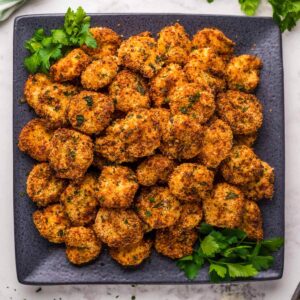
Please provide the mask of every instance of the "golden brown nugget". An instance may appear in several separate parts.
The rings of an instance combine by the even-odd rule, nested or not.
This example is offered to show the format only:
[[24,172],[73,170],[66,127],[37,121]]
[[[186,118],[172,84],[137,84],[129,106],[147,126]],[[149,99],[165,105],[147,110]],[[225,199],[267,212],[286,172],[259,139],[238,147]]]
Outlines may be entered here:
[[120,248],[110,248],[109,252],[110,256],[120,264],[123,266],[136,266],[140,264],[146,259],[150,256],[153,242],[150,240],[143,240],[135,244]]
[[261,161],[256,155],[251,148],[246,146],[242,145],[240,146],[234,146],[231,151],[228,157],[224,161],[221,166],[221,172],[223,176],[226,181],[232,184],[241,185],[247,185],[252,182],[256,182],[263,174],[264,169]]
[[50,67],[50,74],[51,78],[55,81],[60,82],[70,81],[80,76],[82,72],[91,62],[91,58],[81,49],[77,48],[72,50],[64,57],[59,60]]
[[175,169],[171,175],[169,182],[169,187],[172,194],[179,199],[184,203],[189,202],[199,201],[209,197],[211,191],[213,187],[214,173],[207,168],[205,166],[193,163],[183,163],[175,168]]
[[143,32],[138,35],[132,36],[126,40],[122,42],[120,47],[118,50],[118,56],[120,64],[134,71],[140,72],[144,77],[151,78],[161,69],[163,63],[161,58],[158,53],[157,44],[154,38],[152,37],[150,32]]
[[140,75],[129,70],[121,70],[117,75],[109,87],[109,95],[113,100],[115,104],[116,109],[124,112],[128,112],[140,108],[150,108],[150,101],[148,89],[146,81]]
[[231,150],[233,142],[233,135],[230,126],[220,119],[216,119],[216,120],[212,122],[210,126],[205,130],[203,139],[203,143],[199,157],[202,163],[206,166],[212,168],[217,168],[222,161],[228,156]]
[[151,186],[157,183],[167,183],[169,178],[175,167],[175,162],[167,157],[160,154],[155,154],[157,155],[150,156],[139,165],[136,170],[138,182],[142,185],[147,186]]
[[260,79],[259,80],[260,70],[262,67],[262,63],[261,59],[256,56],[250,55],[240,55],[231,59],[227,66],[226,72],[226,76],[229,88],[233,90],[237,90],[241,91],[250,92],[256,88],[259,83]]
[[87,228],[82,226],[72,227],[66,230],[65,236],[66,252],[67,259],[74,265],[82,265],[92,261],[96,259],[99,255],[101,251],[102,244],[97,238],[94,232],[91,228]]
[[256,141],[258,136],[258,132],[253,132],[255,133],[247,134],[234,135],[234,139],[233,141],[234,145],[244,145],[250,147],[254,146],[253,145]]
[[53,138],[51,139],[50,146],[49,160],[50,166],[56,171],[56,176],[60,178],[75,179],[83,177],[86,171],[91,164],[93,160],[93,143],[90,137],[71,129],[62,128],[55,131]]
[[255,240],[262,240],[263,238],[263,221],[261,213],[259,206],[255,202],[247,200],[246,199],[244,206],[244,211],[240,228],[242,230],[247,234],[248,238]]
[[168,124],[171,117],[171,114],[169,109],[161,108],[150,108],[149,111],[151,115],[151,117],[156,127],[158,127],[160,132],[160,134],[162,137],[164,133],[165,134],[168,127]]
[[[203,217],[203,213],[201,205],[197,203],[185,203],[181,205],[180,219],[179,217],[178,221],[175,223],[174,228],[180,229],[176,231],[179,232],[182,230],[190,230],[197,227],[200,223]],[[175,230],[174,233],[176,232]]]
[[62,206],[59,204],[54,204],[47,207],[42,210],[38,210],[34,212],[32,216],[34,224],[37,229],[42,237],[53,243],[63,243],[65,240],[65,234],[66,230],[71,226],[70,222],[65,213]]
[[54,131],[48,128],[47,123],[44,119],[35,118],[30,121],[23,127],[19,136],[19,141],[18,146],[21,151],[26,153],[34,159],[42,162],[48,160],[49,150],[49,144],[54,132]]
[[215,186],[211,197],[203,198],[203,208],[204,212],[205,222],[213,226],[224,228],[238,228],[241,224],[244,210],[244,206],[245,202],[243,193],[236,187],[225,183],[220,183]]
[[50,167],[48,163],[39,163],[33,167],[28,176],[27,181],[27,186],[26,188],[28,196],[39,206],[46,206],[52,203],[58,202],[60,194],[62,193],[66,186],[66,181],[55,177],[55,173]]
[[161,228],[165,228],[170,226],[176,223],[180,216],[180,204],[178,200],[171,194],[168,188],[160,187],[154,187],[148,189],[144,189],[141,193],[137,199],[136,203],[136,207],[138,214],[142,220],[152,228],[154,229]]
[[97,90],[102,88],[110,84],[116,76],[118,71],[118,61],[117,57],[113,56],[106,56],[102,58],[95,60],[87,66],[85,70],[81,73],[81,83],[84,88],[90,90]]
[[217,112],[222,120],[229,124],[234,134],[250,134],[254,133],[262,126],[263,120],[263,111],[262,105],[258,98],[253,95],[237,91],[228,90],[228,91],[224,93],[220,93],[217,98]]
[[95,174],[86,174],[82,180],[76,181],[71,182],[60,196],[61,203],[63,206],[73,226],[82,226],[87,225],[94,222],[97,213],[98,203],[96,195],[98,188],[97,179]]
[[109,246],[114,248],[125,247],[139,242],[142,240],[144,232],[142,223],[134,211],[130,210],[109,209],[105,208],[100,208],[95,221],[94,228],[96,234],[100,240]]
[[159,54],[162,60],[167,64],[171,63],[184,64],[187,60],[188,55],[191,49],[191,42],[188,35],[185,30],[183,26],[176,22],[174,25],[164,27],[158,34],[157,45]]
[[122,40],[121,38],[116,32],[109,28],[105,27],[93,27],[89,29],[91,33],[95,39],[97,43],[97,48],[91,48],[85,45],[82,45],[82,50],[83,50],[90,56],[94,59],[97,59],[102,58],[106,56],[115,55],[117,54],[117,49],[118,49],[120,45]]
[[68,118],[73,128],[78,130],[89,135],[101,133],[109,124],[112,118],[112,115],[114,111],[114,105],[112,99],[105,95],[104,94],[90,91],[81,91],[80,93],[72,97],[69,105],[68,112]]
[[132,203],[135,195],[138,189],[138,185],[136,176],[134,172],[129,168],[124,166],[104,166],[102,170],[101,174],[99,178],[99,189],[96,195],[101,207],[112,208],[128,208]]

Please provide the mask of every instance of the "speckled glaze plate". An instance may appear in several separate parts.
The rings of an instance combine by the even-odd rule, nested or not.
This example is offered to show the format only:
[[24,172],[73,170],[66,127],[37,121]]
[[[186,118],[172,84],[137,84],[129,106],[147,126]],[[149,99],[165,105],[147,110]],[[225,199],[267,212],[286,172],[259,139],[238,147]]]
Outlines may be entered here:
[[[26,284],[120,284],[165,284],[208,283],[207,267],[203,269],[195,280],[190,282],[176,266],[175,262],[158,254],[154,250],[151,258],[135,269],[126,269],[121,267],[110,258],[105,250],[94,263],[81,267],[75,267],[66,260],[63,246],[51,244],[44,239],[40,237],[32,222],[31,215],[36,208],[26,195],[26,177],[35,162],[17,149],[18,136],[22,127],[34,116],[34,112],[26,105],[19,104],[23,94],[23,87],[28,75],[23,66],[23,60],[27,53],[23,46],[24,42],[31,37],[35,29],[42,27],[47,30],[61,26],[63,22],[63,15],[31,15],[16,18],[14,26],[14,71],[13,75],[14,135],[14,206],[15,240],[17,274],[19,282]],[[257,95],[264,105],[264,122],[255,149],[260,156],[274,167],[276,172],[275,189],[275,198],[271,201],[262,201],[260,205],[263,213],[265,237],[284,236],[284,110],[283,87],[283,69],[280,31],[271,18],[257,18],[222,16],[166,14],[93,14],[92,19],[92,25],[107,26],[127,37],[143,31],[151,31],[154,35],[163,27],[178,21],[184,26],[189,34],[193,35],[198,30],[205,27],[217,27],[237,43],[236,54],[246,53],[255,54],[262,58],[264,65],[261,75],[261,83],[257,91]],[[252,280],[269,280],[281,278],[283,270],[284,251],[282,248],[276,255],[274,266],[269,270],[261,273]]]

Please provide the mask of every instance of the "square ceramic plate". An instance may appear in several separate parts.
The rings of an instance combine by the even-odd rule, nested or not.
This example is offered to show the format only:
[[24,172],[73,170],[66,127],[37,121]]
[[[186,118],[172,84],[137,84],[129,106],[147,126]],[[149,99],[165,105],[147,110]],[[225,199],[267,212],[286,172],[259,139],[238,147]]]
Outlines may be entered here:
[[[31,37],[35,29],[42,27],[47,30],[61,26],[63,22],[63,15],[34,15],[18,17],[15,21],[14,28],[14,99],[14,205],[15,241],[17,272],[18,280],[24,284],[84,284],[91,283],[104,284],[119,283],[144,284],[191,283],[178,269],[173,261],[161,256],[153,251],[151,258],[145,262],[137,269],[126,269],[121,267],[110,258],[105,250],[96,262],[79,268],[68,263],[65,257],[63,246],[51,244],[39,236],[32,222],[31,215],[36,208],[25,194],[26,176],[33,166],[34,161],[18,150],[17,145],[18,136],[22,127],[34,116],[34,112],[26,105],[21,105],[19,101],[23,95],[23,87],[28,75],[23,66],[23,60],[27,53],[23,46],[25,41]],[[271,18],[256,18],[221,16],[166,14],[115,14],[111,15],[95,14],[92,18],[92,25],[103,26],[108,26],[126,38],[143,31],[151,31],[154,35],[163,27],[178,21],[184,26],[189,34],[193,35],[200,29],[206,27],[217,27],[237,43],[236,54],[246,53],[255,54],[262,58],[264,65],[261,75],[261,83],[257,91],[257,95],[264,105],[264,122],[255,149],[260,156],[274,167],[276,172],[275,189],[275,198],[271,201],[261,201],[264,223],[265,237],[284,236],[284,110],[283,87],[283,73],[280,31]],[[283,268],[283,248],[276,254],[276,262],[270,270],[260,273],[254,280],[265,280],[278,279],[282,276]],[[203,269],[197,278],[192,283],[208,283],[207,269]]]

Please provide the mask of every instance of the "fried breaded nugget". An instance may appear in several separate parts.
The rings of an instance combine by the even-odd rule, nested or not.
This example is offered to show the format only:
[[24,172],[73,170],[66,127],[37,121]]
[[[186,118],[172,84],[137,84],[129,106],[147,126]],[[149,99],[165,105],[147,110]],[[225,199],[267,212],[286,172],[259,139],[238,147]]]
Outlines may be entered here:
[[169,182],[169,187],[172,194],[183,202],[188,202],[199,201],[208,197],[213,187],[214,173],[208,169],[204,166],[198,164],[192,163],[183,163],[175,168],[175,169],[171,175]]
[[177,114],[170,118],[165,130],[162,133],[162,142],[160,148],[163,154],[171,158],[180,159],[189,159],[194,157],[198,155],[201,149],[202,140],[203,136],[203,129],[201,125],[194,119],[189,116],[182,114]]
[[182,84],[178,84],[174,87],[169,96],[170,101],[169,103],[171,112],[173,115],[178,114],[184,114],[188,115],[202,124],[206,122],[213,114],[215,110],[215,106],[214,95],[209,91],[204,90],[198,84],[194,83],[184,83]]
[[262,240],[263,238],[263,221],[261,213],[259,207],[256,203],[252,201],[246,200],[244,206],[244,211],[240,228],[242,230],[247,234],[248,238],[256,240]]
[[94,92],[90,91],[82,91],[76,95],[71,98],[68,110],[68,118],[73,128],[90,135],[93,134],[98,134],[102,132],[109,124],[112,118],[112,115],[114,111],[114,105],[112,99],[101,93]]
[[168,180],[170,175],[173,171],[175,167],[175,162],[167,157],[160,154],[157,154],[149,157],[140,164],[137,168],[137,176],[138,182],[142,185],[147,186],[151,186],[157,183],[166,183]]
[[55,177],[55,173],[53,171],[50,167],[48,163],[39,163],[33,167],[28,176],[27,181],[27,188],[26,188],[28,196],[39,206],[46,206],[49,204],[54,203],[59,201],[59,197],[61,193],[62,193],[66,186],[66,181]]
[[179,83],[188,81],[187,80],[186,76],[181,66],[175,63],[171,63],[164,67],[158,72],[156,76],[151,79],[150,84],[150,94],[154,107],[160,107],[164,105],[168,105],[169,101],[170,101],[168,97],[169,93],[172,89],[175,86]]
[[138,74],[128,70],[122,70],[117,75],[112,83],[109,87],[109,95],[113,100],[115,104],[116,109],[124,112],[128,112],[140,108],[150,108],[150,100],[146,81]]
[[192,43],[193,48],[207,48],[207,47],[211,48],[215,51],[220,54],[232,54],[234,50],[235,43],[227,37],[225,35],[223,32],[215,28],[205,28],[199,31],[193,36]]
[[90,90],[97,90],[106,86],[110,84],[116,76],[118,71],[118,61],[117,57],[113,56],[106,56],[102,58],[95,60],[90,64],[86,68],[81,75],[81,83],[84,88]]
[[179,219],[180,215],[180,204],[178,200],[171,194],[168,188],[155,186],[148,189],[143,189],[136,202],[136,207],[138,214],[142,220],[152,228],[154,229],[161,228],[165,228],[170,226],[174,224]]
[[109,209],[105,208],[100,208],[99,212],[98,212],[94,226],[95,233],[99,237],[101,241],[105,243],[110,247],[116,248],[123,247],[140,242],[142,240],[144,232],[143,231],[143,226],[141,221],[135,213],[134,211],[130,210]]
[[253,132],[255,133],[248,134],[244,134],[234,135],[234,139],[233,141],[234,145],[244,145],[250,147],[252,147],[254,143],[255,143],[258,136],[258,132]]
[[96,194],[98,189],[97,180],[95,174],[86,174],[82,180],[76,181],[71,182],[68,186],[60,196],[61,203],[73,226],[80,226],[87,225],[94,222],[97,212],[98,202],[96,198]]
[[[174,226],[175,230],[176,228],[178,233],[182,230],[190,230],[197,227],[201,221],[203,217],[202,207],[197,203],[186,203],[182,205],[181,204],[181,208],[180,217]],[[176,232],[174,229],[174,233]]]
[[220,119],[216,119],[216,120],[212,122],[210,126],[205,130],[203,139],[203,143],[199,157],[202,163],[206,166],[212,168],[217,168],[222,161],[228,156],[231,150],[233,142],[233,135],[230,126]]
[[255,133],[262,125],[263,120],[262,105],[258,98],[253,95],[237,91],[228,90],[227,92],[219,94],[217,98],[217,112],[221,119],[229,124],[234,134],[248,134]]
[[226,72],[226,76],[229,88],[233,90],[237,90],[241,91],[250,92],[256,88],[259,83],[259,78],[260,70],[262,67],[262,63],[261,59],[256,56],[250,55],[241,55],[231,59],[227,66]]
[[149,240],[143,240],[135,244],[130,245],[122,248],[110,248],[109,253],[113,259],[123,266],[136,266],[142,263],[145,259],[149,257],[151,253],[151,248],[153,243],[152,241],[148,239]]
[[65,240],[65,232],[71,225],[64,211],[62,206],[59,204],[54,204],[47,207],[42,210],[38,210],[34,212],[32,216],[34,224],[37,229],[42,237],[53,243],[63,243]]
[[48,128],[46,120],[35,118],[30,121],[23,127],[19,136],[19,141],[18,146],[21,151],[26,153],[36,160],[41,161],[48,161],[50,139],[52,138],[54,131]]
[[65,56],[59,60],[50,67],[50,74],[51,78],[55,81],[61,82],[70,81],[80,76],[81,72],[91,63],[91,59],[84,51],[79,48],[72,50]]
[[161,58],[166,64],[171,63],[184,64],[187,60],[188,55],[191,49],[191,42],[188,35],[185,30],[183,26],[176,22],[174,25],[164,27],[158,34],[158,38],[157,42],[158,52]]
[[215,226],[223,228],[235,228],[240,226],[242,222],[243,212],[245,203],[243,194],[237,187],[230,185],[226,183],[220,183],[215,186],[211,197],[203,198],[203,205],[205,220],[206,223]]
[[166,132],[171,115],[170,110],[163,108],[150,108],[149,111],[151,115],[151,117],[154,123],[159,129],[161,136],[166,133]]
[[82,45],[82,49],[90,56],[94,59],[99,59],[108,56],[117,54],[117,50],[119,47],[121,43],[121,38],[116,32],[109,28],[105,27],[93,27],[89,29],[91,33],[95,39],[97,43],[97,48],[91,48],[85,45]]
[[228,157],[224,161],[221,166],[221,172],[225,180],[232,184],[241,185],[246,185],[252,182],[256,182],[262,175],[264,169],[261,161],[256,155],[251,148],[246,146],[242,145],[240,146],[234,146],[231,151]]
[[178,233],[174,234],[174,229],[167,228],[163,229],[156,230],[155,243],[155,248],[157,252],[172,259],[178,259],[185,256],[189,255],[193,253],[193,247],[198,237],[197,231],[194,229],[181,231],[179,235]]
[[91,164],[93,160],[93,143],[91,138],[74,130],[63,128],[55,131],[54,135],[50,142],[50,146],[49,161],[51,167],[55,170],[56,176],[61,178],[76,179],[82,177],[85,173],[87,169]]
[[162,60],[158,53],[157,44],[154,38],[152,37],[150,32],[143,32],[138,35],[132,36],[126,40],[122,42],[120,47],[118,50],[118,56],[120,64],[134,71],[138,71],[145,77],[150,78],[154,76],[162,66]]
[[130,168],[123,166],[104,166],[102,170],[101,174],[99,178],[99,189],[97,193],[97,197],[100,203],[100,207],[115,208],[128,208],[131,204],[137,191],[138,187],[137,179],[135,174]]

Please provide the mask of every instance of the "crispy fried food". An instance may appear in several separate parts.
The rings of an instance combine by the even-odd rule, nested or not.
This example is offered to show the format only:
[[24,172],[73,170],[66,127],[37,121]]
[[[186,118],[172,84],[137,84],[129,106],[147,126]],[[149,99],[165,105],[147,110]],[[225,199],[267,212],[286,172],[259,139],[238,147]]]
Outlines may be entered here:
[[219,94],[217,98],[217,112],[222,120],[229,124],[234,134],[250,134],[254,133],[262,126],[263,118],[262,105],[258,98],[253,95],[237,91],[228,90],[227,92]]
[[151,253],[151,249],[153,242],[150,240],[141,240],[141,241],[135,244],[120,248],[110,248],[109,253],[113,259],[123,266],[136,266],[142,263],[145,259],[149,257]]
[[62,206],[59,204],[54,204],[47,207],[42,210],[38,210],[34,212],[32,216],[34,224],[37,229],[42,237],[53,243],[63,243],[65,240],[65,232],[71,225],[64,211]]
[[86,174],[82,180],[76,181],[71,182],[68,186],[60,196],[61,203],[63,206],[73,226],[82,226],[87,225],[94,222],[97,213],[98,203],[96,196],[98,189],[97,179],[94,174]]
[[241,185],[246,185],[252,182],[256,182],[263,174],[264,168],[260,159],[256,155],[251,148],[246,146],[242,145],[240,146],[234,146],[231,151],[228,157],[224,161],[221,166],[221,172],[223,176],[226,181],[232,184]]
[[223,228],[235,228],[240,226],[242,222],[243,213],[244,209],[244,202],[245,204],[243,193],[236,187],[226,183],[220,183],[215,186],[211,197],[208,197],[203,200],[203,205],[205,220],[206,223],[215,226]]
[[215,110],[215,106],[214,95],[209,91],[204,90],[201,86],[195,83],[185,83],[181,84],[178,84],[174,87],[169,96],[170,101],[169,103],[171,112],[173,115],[178,114],[184,114],[189,116],[194,119],[198,122],[202,124],[209,120],[209,119],[213,114]]
[[203,143],[199,157],[201,162],[206,166],[212,168],[217,168],[222,161],[228,156],[231,150],[233,142],[233,135],[230,126],[220,119],[217,119],[211,123],[209,127],[205,130],[203,139]]
[[113,100],[115,104],[116,109],[124,112],[128,112],[140,108],[150,108],[150,101],[147,84],[143,77],[138,74],[133,72],[129,70],[121,70],[118,74],[113,81],[109,87],[109,95]]
[[129,168],[124,166],[104,166],[102,170],[101,174],[99,178],[99,189],[97,193],[97,197],[99,201],[101,207],[112,208],[128,208],[132,203],[135,195],[138,189],[138,185],[136,176],[134,172]]
[[263,238],[263,221],[259,206],[255,202],[247,200],[246,199],[244,206],[244,211],[242,219],[242,223],[240,227],[240,229],[244,231],[250,239],[258,240],[262,240]]
[[254,143],[255,143],[258,136],[258,132],[253,132],[255,133],[247,134],[243,134],[235,135],[233,141],[234,145],[244,145],[250,147],[252,147]]
[[[174,228],[177,228],[177,232],[180,232],[180,230],[190,230],[197,227],[201,221],[203,217],[203,213],[202,208],[198,203],[186,203],[181,205],[181,210],[180,217],[174,226]],[[176,232],[174,229],[174,233]]]
[[80,76],[83,70],[91,63],[91,59],[84,51],[79,48],[72,50],[64,57],[59,60],[50,67],[50,74],[51,78],[55,81],[60,82],[70,81]]
[[175,168],[175,169],[171,175],[169,182],[169,187],[172,194],[183,202],[188,202],[199,201],[208,197],[213,187],[214,173],[208,169],[204,166],[198,164],[192,163],[183,163]]
[[178,159],[189,159],[194,157],[198,155],[201,149],[202,140],[203,136],[203,129],[201,125],[196,120],[189,116],[182,114],[177,114],[170,118],[165,129],[162,133],[162,141],[160,149],[163,154],[171,158]]
[[75,179],[83,177],[86,171],[91,164],[93,160],[93,143],[90,137],[71,129],[62,128],[55,131],[54,135],[50,142],[50,146],[49,161],[50,165],[55,171],[57,177],[62,178]]
[[66,250],[66,255],[68,260],[73,264],[78,265],[82,265],[92,261],[96,259],[99,255],[101,251],[102,245],[100,241],[97,238],[94,232],[91,228],[86,228],[82,226],[72,227],[66,230],[65,236]]
[[154,123],[159,129],[161,136],[166,133],[166,132],[171,115],[170,111],[168,109],[162,108],[150,108],[149,111],[151,113],[151,117]]
[[90,90],[97,90],[102,88],[110,84],[116,76],[118,71],[118,61],[117,57],[113,56],[106,56],[102,58],[95,60],[90,64],[86,68],[81,75],[81,83],[84,88]]
[[154,107],[160,107],[164,105],[168,105],[169,101],[170,101],[168,97],[169,93],[176,85],[187,81],[186,76],[181,66],[175,63],[171,63],[164,67],[158,72],[156,76],[151,79],[150,84],[150,94]]
[[138,35],[132,36],[126,40],[122,42],[120,47],[118,50],[118,56],[120,64],[134,71],[139,71],[144,77],[151,78],[161,69],[163,63],[161,58],[158,53],[157,44],[154,38],[152,37],[150,32],[143,32]]
[[157,154],[149,157],[140,164],[137,168],[137,176],[138,182],[142,185],[147,186],[151,186],[157,183],[164,183],[168,182],[169,176],[173,171],[175,167],[175,162],[167,157],[160,154]]
[[18,146],[21,151],[26,153],[33,158],[39,161],[43,162],[48,160],[50,139],[52,138],[54,131],[47,127],[47,122],[43,119],[35,118],[28,122],[23,128],[19,136],[19,141]]
[[143,189],[136,202],[136,207],[138,214],[143,221],[148,224],[151,228],[155,229],[160,228],[165,228],[170,226],[174,224],[179,219],[180,215],[180,204],[178,200],[171,194],[168,188],[155,186],[148,189]]
[[48,163],[40,163],[35,165],[29,174],[27,180],[27,188],[26,188],[28,196],[39,206],[46,206],[52,203],[58,202],[60,194],[62,193],[66,186],[66,181],[62,179],[56,178],[54,171],[50,167]]
[[250,92],[254,90],[257,86],[259,82],[260,69],[262,68],[262,63],[261,59],[256,56],[250,55],[240,55],[231,59],[227,66],[226,72],[226,76],[229,88],[233,90],[237,90],[241,91]]
[[104,94],[90,91],[81,91],[80,93],[72,97],[70,103],[68,110],[68,118],[72,126],[76,129],[82,132],[90,135],[93,134],[98,134],[102,132],[109,124],[112,118],[112,115],[114,111],[114,105],[112,99]]
[[191,49],[191,42],[188,35],[185,30],[183,26],[176,22],[174,25],[164,27],[158,34],[157,46],[160,57],[166,64],[173,63],[181,64],[185,64],[187,60],[188,55]]
[[99,237],[101,241],[105,243],[110,247],[116,248],[123,247],[140,242],[142,240],[144,232],[142,223],[134,211],[130,210],[109,209],[105,208],[100,208],[99,212],[98,212],[94,226],[95,233]]

